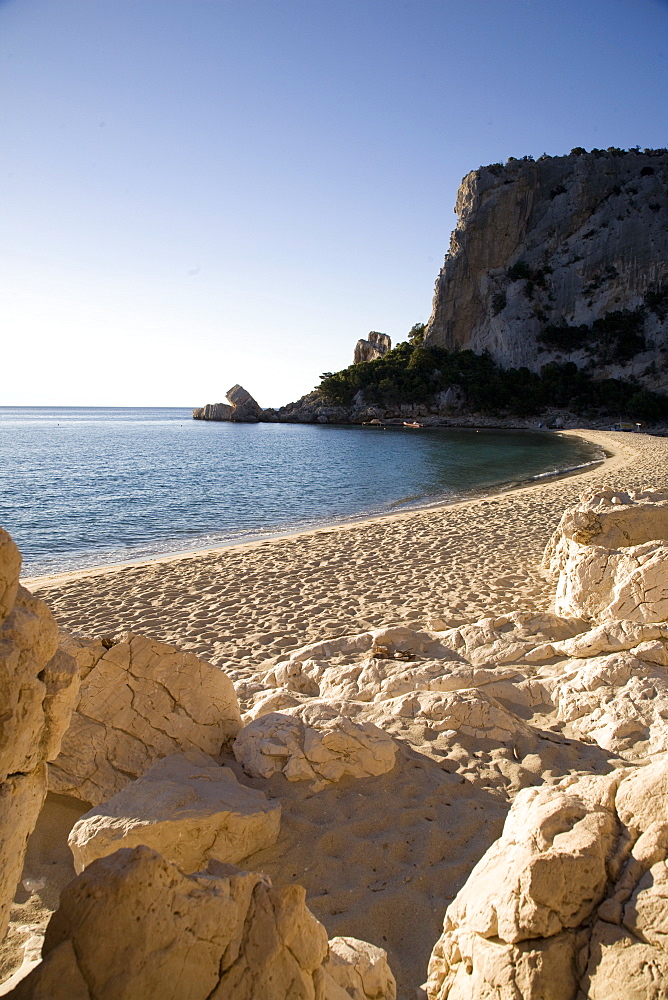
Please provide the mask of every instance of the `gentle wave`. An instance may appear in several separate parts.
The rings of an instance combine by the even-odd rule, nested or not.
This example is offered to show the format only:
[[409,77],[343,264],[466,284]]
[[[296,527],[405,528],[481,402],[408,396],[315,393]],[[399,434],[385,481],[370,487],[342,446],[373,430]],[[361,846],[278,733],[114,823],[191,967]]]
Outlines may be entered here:
[[604,453],[601,456],[590,461],[559,469],[554,469],[550,471],[542,472],[530,477],[528,481],[534,481],[546,478],[553,478],[559,476],[565,476],[571,473],[576,472],[589,467],[600,464],[605,461],[606,457]]

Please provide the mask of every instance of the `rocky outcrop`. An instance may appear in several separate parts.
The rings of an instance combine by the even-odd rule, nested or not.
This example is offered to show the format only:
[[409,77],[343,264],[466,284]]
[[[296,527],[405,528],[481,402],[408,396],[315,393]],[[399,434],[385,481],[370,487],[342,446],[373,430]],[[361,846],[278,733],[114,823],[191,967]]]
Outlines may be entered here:
[[366,339],[361,339],[357,341],[354,352],[353,364],[357,364],[374,360],[381,357],[391,349],[391,339],[388,335],[371,330]]
[[262,409],[253,397],[241,386],[236,384],[227,392],[226,397],[228,401],[233,407],[230,420],[238,422],[257,422],[262,413]]
[[215,421],[250,422],[256,422],[260,419],[264,412],[252,396],[241,386],[236,384],[226,393],[227,403],[207,404],[203,407],[193,409],[193,419]]
[[651,490],[633,493],[606,491],[587,495],[577,506],[566,511],[545,553],[543,566],[557,578],[555,609],[559,614],[584,616],[598,620],[621,619],[646,623],[668,621],[668,491]]
[[341,715],[325,702],[312,701],[305,705],[263,715],[248,724],[238,734],[233,747],[235,756],[249,775],[264,778],[281,771],[289,781],[313,780],[318,788],[326,783],[340,780],[344,775],[359,778],[382,774],[392,769],[395,763],[396,745],[392,738],[371,723],[357,723]]
[[212,864],[209,871],[187,876],[151,849],[142,846],[97,860],[63,890],[59,908],[47,926],[42,962],[9,995],[16,1000],[129,1000],[161,996],[173,1000],[394,1000],[397,991],[383,951],[353,939],[333,939],[331,954],[325,929],[306,908],[304,888],[295,884],[277,890],[265,875],[241,871],[228,865]]
[[204,874],[187,876],[148,847],[136,847],[96,861],[63,891],[60,906],[48,925],[43,950],[43,962],[10,994],[18,1000],[50,996],[54,1000],[70,1000],[79,993],[88,1000],[125,1000],[163,996],[179,1000],[203,1000],[214,997],[227,1000],[283,1000],[288,996],[310,1000],[324,996],[322,964],[328,951],[327,933],[304,905],[305,891],[296,885],[275,891],[266,876],[229,869],[220,877]]
[[665,923],[666,858],[668,849],[668,763],[663,758],[645,767],[604,777],[592,776],[565,779],[559,788],[523,789],[513,804],[500,839],[485,854],[446,913],[443,933],[431,956],[427,994],[429,1000],[474,1000],[486,996],[572,1000],[576,995],[593,999],[663,997],[668,964],[668,951],[663,930]]
[[233,412],[233,408],[230,404],[222,403],[207,404],[203,407],[193,409],[193,419],[209,421],[229,421]]
[[503,368],[526,366],[535,372],[550,360],[573,360],[579,367],[592,362],[601,376],[635,377],[651,389],[667,390],[668,379],[663,361],[668,342],[668,150],[625,152],[613,149],[588,153],[578,149],[568,156],[515,159],[474,170],[462,180],[455,209],[459,217],[435,290],[432,314],[426,330],[425,343],[453,350],[488,351]]
[[58,629],[47,606],[19,585],[20,555],[9,535],[0,528],[0,939],[5,935],[10,907],[21,872],[28,838],[34,827],[46,793],[47,782],[46,763],[57,756],[63,734],[68,727],[79,684],[76,660],[58,648]]
[[[387,961],[387,954],[383,949],[352,937],[335,937],[329,941],[329,953],[323,967],[328,981],[326,988],[326,1000],[396,1000],[396,982]],[[332,988],[333,983],[337,986],[337,990]]]
[[75,823],[68,840],[74,859],[75,870],[79,872],[96,858],[106,856],[121,848],[130,848],[143,844],[154,849],[186,873],[204,869],[210,859],[235,864],[259,850],[275,843],[279,835],[281,807],[277,801],[268,801],[263,792],[240,784],[229,767],[221,767],[204,755],[191,753],[170,756],[154,764],[142,777],[128,785],[104,804],[86,813]]
[[82,681],[78,706],[63,740],[61,751],[50,768],[49,785],[52,790],[74,796],[95,805],[108,799],[145,772],[159,759],[177,752],[197,750],[212,756],[218,755],[223,745],[233,739],[241,725],[239,708],[232,682],[220,669],[190,653],[182,653],[176,647],[126,632],[108,649],[100,641],[71,638],[67,645],[81,663]]
[[[327,704],[340,716],[393,734],[417,725],[433,740],[439,733],[461,746],[463,755],[473,756],[481,739],[497,746],[538,743],[547,738],[562,742],[561,760],[554,765],[566,774],[571,765],[567,741],[594,743],[602,750],[634,762],[668,750],[668,561],[668,496],[660,490],[635,492],[611,491],[584,496],[577,506],[566,511],[543,557],[545,568],[557,577],[557,613],[518,612],[448,629],[436,621],[432,630],[389,627],[313,643],[294,651],[254,679],[240,683],[250,724],[242,733],[272,731],[291,717],[304,717],[309,708]],[[545,724],[561,734],[545,738]]]

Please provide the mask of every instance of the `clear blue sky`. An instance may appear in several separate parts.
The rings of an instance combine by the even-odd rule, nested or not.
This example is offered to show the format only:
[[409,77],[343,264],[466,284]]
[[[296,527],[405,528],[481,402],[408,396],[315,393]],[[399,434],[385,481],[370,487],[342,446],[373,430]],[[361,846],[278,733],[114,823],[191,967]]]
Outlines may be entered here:
[[347,366],[356,340],[374,328],[401,340],[414,323],[428,319],[434,283],[455,221],[453,206],[461,176],[480,165],[526,154],[561,154],[576,146],[668,146],[668,2],[660,0],[53,0],[0,0],[1,258],[0,315],[3,357],[0,405],[198,405],[222,400],[229,386],[239,381],[265,405],[280,405],[315,387],[321,372]]

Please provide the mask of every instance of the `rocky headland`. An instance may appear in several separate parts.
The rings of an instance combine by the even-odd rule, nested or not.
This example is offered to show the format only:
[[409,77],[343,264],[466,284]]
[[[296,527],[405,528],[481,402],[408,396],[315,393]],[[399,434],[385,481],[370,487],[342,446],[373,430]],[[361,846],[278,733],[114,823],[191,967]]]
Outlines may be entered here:
[[[342,1000],[479,1000],[600,1000],[664,996],[668,961],[664,934],[668,847],[668,442],[656,437],[593,434],[613,457],[582,475],[458,505],[208,553],[30,583],[33,594],[18,586],[20,557],[6,534],[0,546],[1,674],[7,709],[0,738],[7,765],[3,796],[37,780],[37,792],[1,817],[8,853],[0,902],[11,917],[2,968],[15,976],[0,991],[17,998],[94,1000],[144,997]],[[48,773],[50,793],[40,813]]]
[[668,150],[610,150],[575,150],[568,156],[513,159],[477,169],[463,179],[456,201],[457,224],[435,290],[432,313],[425,331],[425,344],[456,350],[487,351],[502,368],[527,367],[534,372],[555,359],[595,368],[596,378],[633,378],[647,388],[667,392],[668,302]]
[[514,159],[480,168],[464,177],[455,204],[458,222],[436,284],[431,317],[426,325],[417,324],[393,351],[388,335],[372,332],[356,343],[352,367],[322,376],[321,385],[298,400],[278,408],[262,408],[250,397],[238,405],[231,389],[227,404],[211,404],[193,411],[195,419],[322,423],[398,423],[417,420],[424,425],[526,427],[537,423],[605,428],[624,420],[667,429],[668,418],[668,150],[622,150],[574,150],[568,156]]

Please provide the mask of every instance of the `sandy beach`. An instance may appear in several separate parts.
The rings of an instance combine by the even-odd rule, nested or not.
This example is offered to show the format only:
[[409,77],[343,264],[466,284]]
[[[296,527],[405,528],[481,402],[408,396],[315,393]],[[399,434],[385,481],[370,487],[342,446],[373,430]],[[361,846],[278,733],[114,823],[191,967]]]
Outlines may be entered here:
[[62,628],[91,635],[134,631],[180,645],[241,676],[252,673],[260,662],[313,641],[392,623],[422,625],[435,616],[452,625],[497,613],[547,607],[551,588],[537,568],[542,552],[564,509],[584,491],[606,486],[635,488],[665,484],[668,473],[668,440],[644,435],[589,430],[568,432],[597,443],[611,456],[602,464],[569,477],[537,483],[505,493],[428,510],[395,515],[263,541],[127,565],[100,568],[62,576],[27,579],[23,583],[47,602]]
[[[387,624],[425,625],[437,618],[449,626],[511,611],[548,609],[553,588],[538,569],[543,550],[563,511],[583,493],[604,487],[624,488],[665,487],[668,479],[668,439],[588,430],[572,432],[599,444],[610,457],[582,473],[459,504],[212,551],[23,582],[49,604],[62,629],[94,635],[133,631],[174,643],[218,664],[238,681],[252,676],[266,661],[307,643]],[[307,782],[288,783],[280,773],[267,780],[249,778],[230,754],[223,759],[243,782],[281,800],[283,811],[279,843],[247,859],[247,868],[267,872],[277,885],[292,881],[305,885],[308,904],[330,933],[353,935],[386,947],[402,1000],[413,998],[442,925],[444,911],[486,849],[498,837],[515,790],[575,771],[604,772],[616,765],[596,744],[556,744],[528,737],[511,748],[461,741],[456,747],[409,726],[394,734],[400,742],[396,767],[390,773],[362,780],[345,779],[315,794]],[[48,879],[44,889],[33,895],[20,890],[0,969],[5,975],[20,962],[29,926],[42,924],[55,905],[59,888],[74,874],[66,842],[67,831],[85,807],[71,799],[50,795],[29,847],[24,877]]]

